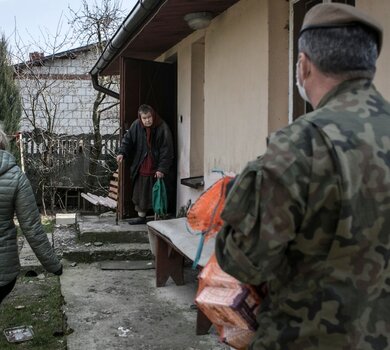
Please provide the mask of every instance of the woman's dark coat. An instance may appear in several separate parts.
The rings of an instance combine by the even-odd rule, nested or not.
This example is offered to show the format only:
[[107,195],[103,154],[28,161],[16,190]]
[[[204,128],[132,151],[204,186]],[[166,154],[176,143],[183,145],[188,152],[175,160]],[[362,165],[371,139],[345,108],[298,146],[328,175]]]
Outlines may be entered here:
[[[146,135],[146,131],[139,119],[136,119],[132,124],[123,138],[118,154],[122,154],[126,160],[131,160],[131,166],[130,170],[132,179],[135,179],[138,173],[141,164],[147,155],[148,149]],[[151,133],[151,151],[153,158],[156,171],[160,171],[166,175],[171,171],[174,158],[174,153],[172,136],[168,126],[162,119],[161,122],[158,126],[152,128]]]

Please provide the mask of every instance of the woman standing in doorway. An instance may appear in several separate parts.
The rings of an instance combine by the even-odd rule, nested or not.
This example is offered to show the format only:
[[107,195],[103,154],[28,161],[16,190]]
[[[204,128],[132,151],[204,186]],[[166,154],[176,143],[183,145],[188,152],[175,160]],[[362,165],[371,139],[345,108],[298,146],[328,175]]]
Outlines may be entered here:
[[152,208],[152,188],[156,179],[166,177],[172,169],[174,154],[172,136],[168,126],[159,116],[150,105],[142,104],[138,110],[138,119],[134,121],[126,133],[122,141],[117,158],[119,164],[125,159],[131,162],[131,176],[133,183],[133,192],[132,199],[139,217],[130,220],[129,224],[146,224],[146,213]]

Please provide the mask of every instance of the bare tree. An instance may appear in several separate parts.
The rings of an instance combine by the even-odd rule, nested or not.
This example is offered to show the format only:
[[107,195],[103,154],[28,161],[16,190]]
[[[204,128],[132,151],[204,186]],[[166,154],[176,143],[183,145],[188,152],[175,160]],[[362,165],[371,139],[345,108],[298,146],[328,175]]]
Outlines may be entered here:
[[[90,189],[103,188],[97,180],[98,171],[108,167],[101,156],[104,143],[101,130],[103,122],[115,115],[115,122],[118,123],[118,101],[94,90],[88,73],[92,66],[103,51],[105,43],[117,28],[123,17],[118,1],[102,0],[101,4],[88,5],[87,0],[82,0],[82,10],[69,10],[72,18],[70,22],[73,32],[62,34],[62,18],[60,19],[55,35],[50,35],[47,30],[41,30],[43,40],[39,42],[32,40],[27,44],[23,42],[16,28],[13,57],[15,76],[20,86],[23,113],[22,128],[30,132],[26,134],[29,147],[26,159],[26,167],[38,182],[37,187],[42,196],[42,204],[49,202],[53,211],[58,187],[74,187],[82,185],[74,183],[74,174],[70,173],[69,168],[84,181],[84,168],[71,166],[81,153],[88,161],[87,187]],[[70,127],[83,129],[76,133],[92,135],[92,142],[85,143],[79,137],[76,142],[69,135]],[[118,79],[104,78],[100,83],[109,88],[118,89]],[[75,60],[81,61],[76,70],[71,62]],[[72,110],[71,105],[77,104],[81,110]],[[89,96],[84,96],[87,89]],[[69,49],[77,45],[76,49]],[[25,58],[27,52],[31,54]],[[90,117],[84,118],[87,113]],[[88,125],[84,124],[87,119]]]
[[[63,19],[61,15],[54,35],[45,28],[40,28],[41,38],[37,39],[30,35],[27,41],[22,39],[15,22],[15,28],[13,36],[14,42],[12,53],[12,61],[17,63],[13,66],[15,80],[18,84],[20,90],[22,110],[22,118],[21,127],[23,131],[27,131],[23,136],[23,141],[20,146],[27,149],[26,157],[22,160],[25,165],[37,194],[41,194],[41,201],[46,215],[46,203],[48,202],[52,211],[54,210],[55,197],[58,184],[59,175],[64,162],[69,162],[69,159],[60,161],[60,153],[58,147],[58,139],[57,134],[61,119],[65,119],[67,111],[62,106],[64,100],[74,88],[74,82],[70,81],[65,85],[63,83],[65,75],[54,63],[60,52],[66,48],[69,41],[69,33],[63,31]],[[64,60],[72,58],[64,56]]]
[[43,207],[46,213],[46,202],[49,201],[51,210],[54,210],[56,190],[60,181],[64,181],[64,163],[69,163],[74,157],[74,153],[64,148],[60,141],[59,132],[63,123],[70,111],[64,107],[64,102],[68,96],[74,95],[73,91],[77,82],[66,79],[66,74],[53,64],[55,56],[44,57],[43,53],[35,52],[30,54],[30,59],[14,66],[15,78],[19,85],[21,96],[23,117],[22,121],[24,130],[29,132],[24,133],[27,156],[25,160],[27,170],[32,174],[41,195]]
[[[101,0],[98,4],[96,0],[93,5],[89,5],[86,0],[82,0],[81,9],[76,10],[69,7],[71,15],[70,23],[73,30],[73,37],[85,44],[94,44],[96,48],[96,59],[103,53],[105,46],[113,35],[121,23],[124,17],[124,13],[120,7],[120,2],[117,0]],[[96,181],[97,169],[102,150],[102,144],[101,125],[102,117],[106,111],[116,106],[119,102],[114,100],[100,91],[96,93],[91,113],[91,117],[93,126],[93,144],[90,152],[89,173],[87,187],[93,189],[96,185]],[[99,77],[99,84],[107,88],[117,90],[118,88],[118,81],[117,77]]]

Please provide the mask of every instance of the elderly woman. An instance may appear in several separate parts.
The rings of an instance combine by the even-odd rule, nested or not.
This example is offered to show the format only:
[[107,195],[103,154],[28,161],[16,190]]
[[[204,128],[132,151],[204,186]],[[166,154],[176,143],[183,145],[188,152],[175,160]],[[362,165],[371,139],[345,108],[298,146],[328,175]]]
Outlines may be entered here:
[[18,255],[17,232],[14,222],[14,215],[16,215],[23,233],[35,254],[46,270],[57,275],[62,274],[62,266],[55,253],[41,224],[39,213],[32,188],[26,176],[17,165],[14,157],[6,150],[8,146],[8,141],[4,132],[0,128],[0,242],[0,303],[12,290],[16,282],[16,279],[20,271],[20,263]]
[[152,208],[152,188],[156,178],[163,178],[171,171],[174,158],[173,144],[171,132],[166,122],[161,119],[151,106],[143,104],[139,107],[138,114],[138,119],[134,121],[124,136],[117,158],[118,163],[122,162],[123,158],[132,161],[131,168],[131,176],[133,183],[133,195],[132,199],[139,217],[129,221],[130,224],[142,224],[146,223],[146,212]]

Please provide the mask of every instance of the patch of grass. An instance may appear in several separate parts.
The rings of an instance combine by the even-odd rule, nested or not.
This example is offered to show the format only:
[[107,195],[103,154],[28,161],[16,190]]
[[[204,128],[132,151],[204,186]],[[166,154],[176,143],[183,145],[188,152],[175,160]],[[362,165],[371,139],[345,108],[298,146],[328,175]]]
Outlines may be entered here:
[[46,233],[52,233],[54,229],[55,221],[56,220],[52,217],[48,216],[42,216],[42,217],[41,221],[43,226]]
[[[66,350],[66,324],[63,311],[62,312],[63,299],[60,289],[59,277],[47,274],[42,280],[37,277],[19,277],[13,291],[7,297],[0,306],[0,349],[4,350],[17,348],[22,349],[47,350]],[[34,333],[34,338],[28,341],[21,343],[8,343],[3,333],[4,329],[21,326],[32,325]]]

